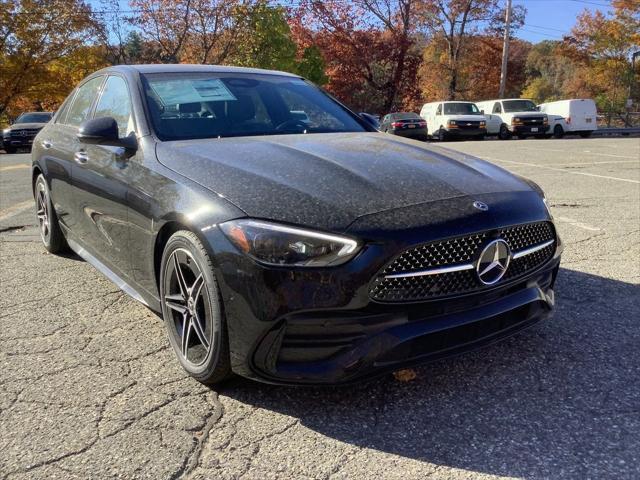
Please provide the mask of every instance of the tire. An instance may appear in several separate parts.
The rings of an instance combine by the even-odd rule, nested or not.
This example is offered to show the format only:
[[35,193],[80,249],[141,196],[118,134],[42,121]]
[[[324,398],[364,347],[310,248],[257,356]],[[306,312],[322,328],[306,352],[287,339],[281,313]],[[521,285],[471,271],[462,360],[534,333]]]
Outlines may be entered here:
[[499,132],[498,137],[501,140],[507,140],[511,139],[512,135],[505,124],[501,124]]
[[564,134],[564,131],[562,126],[560,125],[556,125],[554,128],[553,133],[553,137],[557,139],[559,139],[563,138]]
[[13,147],[7,147],[9,146],[3,148],[7,154],[15,154],[17,152],[17,148]]
[[437,133],[437,137],[438,141],[442,142],[446,141],[446,136],[445,132],[442,127],[440,127]]
[[221,297],[210,257],[196,235],[188,231],[178,231],[168,240],[163,253],[160,272],[160,291],[163,317],[171,345],[183,368],[194,378],[204,384],[212,385],[222,382],[231,376],[228,338]]
[[582,138],[588,138],[590,137],[592,132],[591,131],[588,131],[584,132],[580,132],[579,135]]
[[62,253],[68,250],[68,246],[65,238],[58,221],[57,216],[52,204],[48,185],[44,176],[39,174],[34,185],[34,199],[36,206],[36,213],[41,239],[47,251],[54,254],[58,253]]

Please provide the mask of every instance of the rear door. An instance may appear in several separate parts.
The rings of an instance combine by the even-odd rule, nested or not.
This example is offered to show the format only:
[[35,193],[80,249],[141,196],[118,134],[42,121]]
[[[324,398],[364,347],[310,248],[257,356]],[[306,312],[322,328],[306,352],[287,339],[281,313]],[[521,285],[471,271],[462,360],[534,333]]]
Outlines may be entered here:
[[[78,143],[76,147],[73,174],[74,198],[79,219],[77,229],[85,247],[111,269],[122,275],[129,271],[129,253],[128,248],[129,234],[127,202],[129,160],[123,147],[93,145]],[[117,75],[109,75],[98,97],[92,118],[112,117],[117,121],[120,137],[135,134],[129,90],[125,79]]]
[[74,161],[74,153],[79,143],[76,136],[77,132],[77,126],[87,117],[100,86],[104,80],[104,76],[98,76],[87,80],[78,87],[67,100],[53,122],[47,125],[37,137],[38,148],[42,153],[42,159],[50,184],[52,201],[60,222],[65,231],[75,237],[78,218],[73,196],[72,179]]

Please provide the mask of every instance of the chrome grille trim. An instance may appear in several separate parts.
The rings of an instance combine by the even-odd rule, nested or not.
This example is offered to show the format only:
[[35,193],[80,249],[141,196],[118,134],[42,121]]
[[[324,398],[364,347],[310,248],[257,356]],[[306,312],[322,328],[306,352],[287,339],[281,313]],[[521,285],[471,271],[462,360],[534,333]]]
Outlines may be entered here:
[[556,242],[553,239],[548,241],[534,246],[517,252],[514,252],[512,258],[515,259],[523,257],[529,255],[545,248]]
[[383,278],[393,279],[391,278],[404,278],[421,276],[434,275],[449,273],[473,269],[474,268],[474,264],[463,264],[461,265],[425,270],[406,273],[395,274],[387,275]]
[[[405,278],[432,275],[436,275],[474,269],[474,264],[468,263],[449,267],[445,267],[398,274],[385,275],[384,278],[388,279],[399,278]],[[512,259],[517,259],[536,252],[545,248],[555,243],[555,240],[551,240],[520,251],[512,253]]]

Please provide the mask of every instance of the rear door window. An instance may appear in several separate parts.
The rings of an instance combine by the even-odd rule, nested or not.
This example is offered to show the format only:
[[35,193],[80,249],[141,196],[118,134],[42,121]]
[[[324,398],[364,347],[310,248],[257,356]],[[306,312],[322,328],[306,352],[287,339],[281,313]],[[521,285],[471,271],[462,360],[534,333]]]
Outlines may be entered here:
[[501,107],[500,102],[496,102],[493,107],[492,113],[502,113],[502,111]]
[[79,87],[79,88],[67,113],[64,123],[71,126],[78,126],[88,118],[93,104],[97,96],[99,89],[103,82],[105,76],[100,76],[91,79]]

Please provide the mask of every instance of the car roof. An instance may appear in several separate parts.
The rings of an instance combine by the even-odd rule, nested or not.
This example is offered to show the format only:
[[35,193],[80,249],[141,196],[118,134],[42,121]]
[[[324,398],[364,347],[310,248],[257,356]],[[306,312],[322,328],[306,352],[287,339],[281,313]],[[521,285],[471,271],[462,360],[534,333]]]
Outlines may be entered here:
[[261,74],[287,76],[298,78],[302,78],[298,75],[280,71],[251,68],[214,65],[190,64],[140,64],[138,65],[119,65],[105,68],[95,73],[104,73],[113,72],[130,73],[135,72],[143,74],[154,73],[204,73],[208,72],[213,73],[232,73]]

